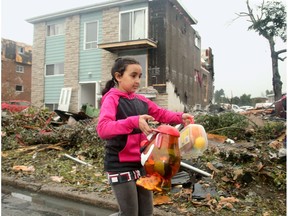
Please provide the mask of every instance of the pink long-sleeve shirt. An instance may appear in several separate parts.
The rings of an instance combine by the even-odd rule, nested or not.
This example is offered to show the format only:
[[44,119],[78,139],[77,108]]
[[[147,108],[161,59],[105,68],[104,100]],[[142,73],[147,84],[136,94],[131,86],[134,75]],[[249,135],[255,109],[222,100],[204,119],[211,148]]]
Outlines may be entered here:
[[173,112],[160,107],[155,103],[143,96],[135,93],[126,93],[112,87],[103,97],[101,102],[101,106],[98,124],[96,129],[100,138],[106,140],[106,149],[104,166],[106,171],[116,172],[123,171],[130,171],[141,167],[140,159],[141,161],[140,145],[141,141],[145,140],[146,136],[139,130],[139,115],[148,114],[155,118],[155,120],[161,123],[177,124],[182,123],[182,118],[183,112]]

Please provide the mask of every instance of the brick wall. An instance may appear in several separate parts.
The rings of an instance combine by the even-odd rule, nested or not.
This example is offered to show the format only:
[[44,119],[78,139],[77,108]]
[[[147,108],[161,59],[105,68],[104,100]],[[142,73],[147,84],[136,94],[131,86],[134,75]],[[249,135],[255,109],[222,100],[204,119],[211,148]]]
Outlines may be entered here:
[[[111,8],[111,9],[103,11],[103,35],[104,35],[102,43],[115,42],[119,41],[119,8]],[[103,50],[102,53],[102,73],[101,88],[103,89],[105,85],[108,80],[111,80],[111,68],[114,63],[115,59],[117,58],[117,54],[116,54]]]
[[44,105],[44,87],[45,55],[45,48],[46,28],[45,23],[36,23],[38,24],[34,24],[33,55],[38,57],[33,59],[32,70],[31,92],[31,101],[34,106],[40,107]]
[[[16,63],[15,64],[15,60],[7,59],[3,60],[2,59],[1,66],[1,97],[2,101],[15,100],[13,99],[20,100],[24,100],[31,101],[31,65],[24,65]],[[24,73],[17,73],[16,70],[16,65],[20,65],[24,67]],[[22,86],[23,90],[22,92],[16,92],[16,85],[18,85]]]
[[159,106],[163,108],[168,109],[168,94],[164,93],[159,93],[153,101]]
[[73,112],[77,112],[79,111],[78,106],[78,95],[79,87],[78,82],[79,82],[78,78],[79,68],[79,48],[80,44],[79,40],[80,34],[79,36],[80,28],[80,17],[79,15],[75,15],[67,18],[65,24],[66,28],[65,33],[66,37],[65,50],[64,75],[64,87],[72,87],[72,93],[70,103],[69,111]]

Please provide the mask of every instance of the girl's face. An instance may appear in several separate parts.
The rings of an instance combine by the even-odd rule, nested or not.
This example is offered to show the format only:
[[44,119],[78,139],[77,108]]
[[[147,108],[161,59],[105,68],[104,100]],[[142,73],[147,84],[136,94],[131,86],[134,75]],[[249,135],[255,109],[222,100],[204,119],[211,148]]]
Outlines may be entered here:
[[127,66],[122,76],[121,75],[121,74],[117,72],[115,73],[115,77],[118,82],[118,89],[121,91],[129,93],[135,92],[139,87],[140,85],[140,81],[142,73],[142,67],[138,64],[131,64]]

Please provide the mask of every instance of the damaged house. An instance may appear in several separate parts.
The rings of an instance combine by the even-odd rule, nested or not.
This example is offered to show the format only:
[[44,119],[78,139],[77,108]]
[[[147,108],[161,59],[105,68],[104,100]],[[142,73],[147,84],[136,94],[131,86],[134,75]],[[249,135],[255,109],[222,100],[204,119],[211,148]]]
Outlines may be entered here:
[[2,102],[12,100],[20,100],[31,101],[31,85],[32,51],[32,46],[24,43],[18,42],[11,40],[1,38],[1,98]]
[[32,75],[32,103],[37,106],[44,105],[52,110],[64,107],[70,111],[77,112],[85,103],[100,108],[101,90],[107,81],[111,79],[110,70],[115,59],[119,57],[133,57],[141,63],[143,70],[140,92],[163,107],[176,111],[182,111],[187,107],[203,107],[210,103],[213,93],[213,54],[210,48],[204,51],[204,56],[201,50],[201,36],[192,28],[197,22],[184,8],[177,0],[111,0],[100,3],[45,15],[26,20],[34,26],[33,58]]

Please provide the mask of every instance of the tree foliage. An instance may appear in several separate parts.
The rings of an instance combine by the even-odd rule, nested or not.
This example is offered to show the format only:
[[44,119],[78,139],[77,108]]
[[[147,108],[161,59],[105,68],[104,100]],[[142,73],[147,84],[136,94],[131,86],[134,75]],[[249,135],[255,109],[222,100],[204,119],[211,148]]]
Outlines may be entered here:
[[248,17],[251,24],[248,28],[248,30],[253,30],[263,37],[268,40],[270,48],[272,63],[272,82],[275,101],[276,100],[280,99],[282,95],[282,85],[281,78],[279,73],[278,64],[278,60],[284,61],[285,57],[280,57],[280,55],[286,52],[286,49],[282,49],[278,51],[275,50],[275,39],[280,38],[284,42],[286,42],[287,36],[286,31],[287,27],[286,18],[287,17],[286,12],[286,7],[282,1],[263,1],[261,5],[257,7],[255,12],[251,7],[248,0],[246,2],[248,12],[240,12],[237,17]]
[[240,104],[238,105],[252,105],[251,95],[242,94],[244,95],[240,96]]
[[280,37],[284,43],[285,42],[287,37],[286,30],[286,11],[285,7],[282,2],[274,1],[268,1],[265,5],[263,0],[262,6],[258,6],[258,10],[259,8],[261,12],[261,17],[257,16],[257,18],[254,17],[256,16],[252,16],[253,10],[250,8],[248,0],[247,5],[249,13],[252,23],[248,28],[248,30],[253,30],[257,32],[268,40],[271,38],[276,37]]
[[250,94],[243,94],[243,95],[239,97],[237,96],[229,98],[225,96],[225,93],[223,89],[219,89],[221,90],[216,90],[214,94],[214,99],[215,103],[219,104],[220,103],[226,103],[235,104],[240,106],[249,105],[253,105],[252,99]]
[[225,97],[224,90],[222,89],[218,90],[216,90],[214,94],[214,99],[216,103],[218,103],[222,102],[221,99],[223,97]]
[[273,90],[268,91],[270,90],[266,90],[266,95],[271,94],[273,94]]

